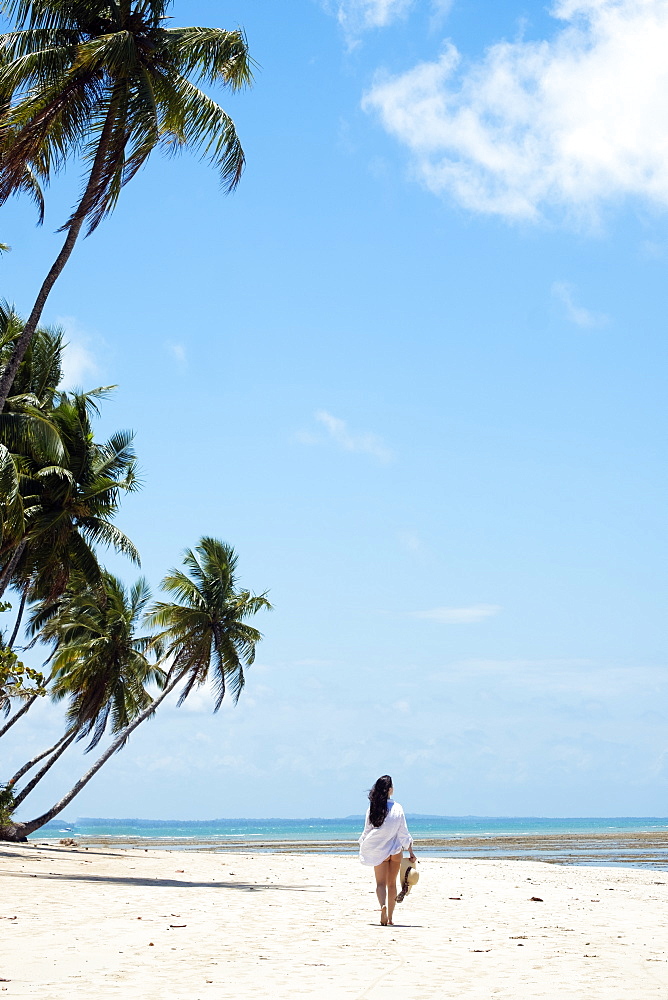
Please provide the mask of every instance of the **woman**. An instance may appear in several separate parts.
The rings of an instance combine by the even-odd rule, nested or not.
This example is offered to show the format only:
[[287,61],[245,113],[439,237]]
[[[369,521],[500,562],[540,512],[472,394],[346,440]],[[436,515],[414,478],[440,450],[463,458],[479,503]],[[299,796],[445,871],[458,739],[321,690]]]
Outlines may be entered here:
[[403,810],[400,804],[392,800],[393,788],[392,777],[383,774],[375,783],[368,795],[370,804],[366,814],[365,828],[360,838],[360,860],[362,864],[373,866],[376,880],[376,892],[381,909],[380,923],[384,926],[393,924],[392,918],[396,902],[397,890],[396,882],[400,867],[403,850],[410,850],[410,861],[416,860],[413,850],[413,840],[408,830]]

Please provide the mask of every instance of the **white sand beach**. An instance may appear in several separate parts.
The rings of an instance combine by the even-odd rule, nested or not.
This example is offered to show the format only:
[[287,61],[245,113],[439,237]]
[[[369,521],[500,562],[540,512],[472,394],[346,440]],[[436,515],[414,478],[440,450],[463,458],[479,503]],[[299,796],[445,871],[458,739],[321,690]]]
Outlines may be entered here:
[[423,859],[421,883],[396,910],[396,927],[379,927],[371,874],[352,857],[92,849],[2,844],[0,852],[0,996],[68,1000],[126,997],[135,1000],[184,1000],[316,997],[326,1000],[431,1000],[436,998],[614,1000],[650,1000],[668,997],[668,872],[622,868],[565,867],[536,862]]

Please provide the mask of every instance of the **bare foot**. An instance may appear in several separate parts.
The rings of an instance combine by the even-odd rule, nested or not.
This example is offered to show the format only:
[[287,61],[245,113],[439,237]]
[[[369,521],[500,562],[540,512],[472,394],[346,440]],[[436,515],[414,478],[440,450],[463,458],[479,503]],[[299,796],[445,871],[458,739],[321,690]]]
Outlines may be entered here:
[[386,905],[381,908],[381,913],[380,922],[382,926],[388,926],[388,921]]

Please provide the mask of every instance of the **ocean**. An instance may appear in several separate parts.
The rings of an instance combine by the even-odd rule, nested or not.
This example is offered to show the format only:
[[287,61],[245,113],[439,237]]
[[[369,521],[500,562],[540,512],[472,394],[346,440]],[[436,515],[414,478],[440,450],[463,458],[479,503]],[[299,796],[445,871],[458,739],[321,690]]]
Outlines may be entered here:
[[[488,817],[444,817],[407,814],[417,853],[435,857],[534,860],[565,864],[647,867],[668,871],[668,818],[644,817],[590,818]],[[110,846],[149,849],[260,852],[354,853],[363,824],[363,816],[349,816],[344,818],[272,819],[224,819],[199,821],[83,818],[72,820],[56,819],[34,834],[32,840],[75,840],[84,846]]]

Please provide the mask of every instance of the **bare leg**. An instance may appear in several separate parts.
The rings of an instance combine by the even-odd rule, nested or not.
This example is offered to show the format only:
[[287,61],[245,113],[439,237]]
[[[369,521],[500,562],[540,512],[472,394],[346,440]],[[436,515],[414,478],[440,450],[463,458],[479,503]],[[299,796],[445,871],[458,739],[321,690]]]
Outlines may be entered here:
[[393,924],[392,918],[396,902],[397,890],[397,879],[400,869],[402,853],[397,853],[389,858],[386,863],[388,869],[387,876],[387,889],[388,923]]
[[378,865],[374,866],[374,872],[376,880],[376,893],[381,909],[381,924],[385,925],[388,921],[386,905],[387,903],[387,885],[390,859],[387,860]]

